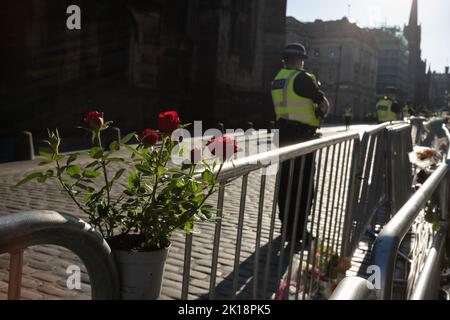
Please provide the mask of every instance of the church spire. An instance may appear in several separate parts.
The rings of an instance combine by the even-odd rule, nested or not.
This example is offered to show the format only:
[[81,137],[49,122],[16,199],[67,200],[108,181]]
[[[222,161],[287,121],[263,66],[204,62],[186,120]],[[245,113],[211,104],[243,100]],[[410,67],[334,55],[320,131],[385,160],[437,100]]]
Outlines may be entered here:
[[413,0],[411,9],[409,21],[409,27],[418,26],[418,2],[417,0]]

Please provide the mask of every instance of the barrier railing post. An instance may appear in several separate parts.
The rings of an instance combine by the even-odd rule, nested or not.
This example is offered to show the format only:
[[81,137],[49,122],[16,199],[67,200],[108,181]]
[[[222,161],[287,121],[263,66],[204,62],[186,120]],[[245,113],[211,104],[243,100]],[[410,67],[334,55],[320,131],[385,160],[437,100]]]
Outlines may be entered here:
[[24,251],[21,249],[10,253],[10,266],[9,273],[8,296],[8,300],[19,300],[21,296],[21,283],[22,279],[23,259],[23,255]]
[[352,221],[353,214],[356,206],[355,188],[356,180],[356,175],[358,167],[358,163],[360,160],[360,141],[355,138],[353,145],[353,155],[351,165],[349,180],[349,187],[347,195],[346,210],[344,225],[343,230],[342,249],[341,253],[342,257],[347,257],[351,255],[351,246],[349,242],[350,238],[350,228]]

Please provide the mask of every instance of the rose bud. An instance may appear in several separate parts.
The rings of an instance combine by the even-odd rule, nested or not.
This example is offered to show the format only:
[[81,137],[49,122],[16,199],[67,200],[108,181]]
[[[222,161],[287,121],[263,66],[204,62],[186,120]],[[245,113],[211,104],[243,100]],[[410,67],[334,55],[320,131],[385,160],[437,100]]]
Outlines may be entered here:
[[158,134],[154,131],[151,129],[147,128],[142,132],[140,137],[142,142],[143,143],[148,146],[150,146],[155,145],[158,140]]
[[167,133],[171,133],[178,128],[178,127],[180,123],[179,117],[176,111],[169,111],[159,114],[158,121],[158,129],[160,132]]
[[230,159],[233,155],[233,154],[239,151],[235,140],[233,140],[226,136],[220,136],[220,137],[212,139],[206,144],[213,155],[217,156],[223,160]]
[[83,119],[84,126],[89,129],[98,130],[102,128],[104,124],[104,113],[102,112],[95,111],[87,113]]

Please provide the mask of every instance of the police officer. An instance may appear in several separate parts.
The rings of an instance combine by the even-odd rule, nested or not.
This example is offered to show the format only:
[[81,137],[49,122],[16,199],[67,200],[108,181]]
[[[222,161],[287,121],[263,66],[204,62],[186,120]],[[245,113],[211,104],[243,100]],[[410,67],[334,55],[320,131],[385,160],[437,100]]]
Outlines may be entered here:
[[344,120],[346,129],[347,131],[350,127],[351,122],[353,115],[352,109],[349,105],[348,107],[344,109]]
[[376,105],[376,108],[378,120],[379,123],[397,121],[398,117],[402,110],[396,98],[397,96],[397,92],[396,88],[392,87],[386,87],[385,94],[384,98],[379,100]]
[[[329,103],[324,94],[319,87],[319,83],[314,75],[304,70],[304,61],[308,58],[304,45],[297,43],[286,45],[282,55],[284,67],[278,73],[272,83],[272,95],[279,132],[279,139],[281,147],[306,141],[315,138],[316,132],[327,113],[329,108]],[[280,186],[278,199],[279,211],[279,217],[283,225],[287,226],[287,240],[297,242],[302,239],[303,227],[307,215],[306,211],[308,202],[311,203],[311,199],[307,199],[310,174],[313,168],[313,155],[308,153],[305,157],[302,192],[299,205],[296,239],[292,239],[293,224],[295,215],[297,192],[300,176],[301,158],[295,160],[290,203],[286,204],[286,196],[288,192],[289,168],[289,161],[282,164]],[[288,209],[288,221],[283,224],[285,209]]]

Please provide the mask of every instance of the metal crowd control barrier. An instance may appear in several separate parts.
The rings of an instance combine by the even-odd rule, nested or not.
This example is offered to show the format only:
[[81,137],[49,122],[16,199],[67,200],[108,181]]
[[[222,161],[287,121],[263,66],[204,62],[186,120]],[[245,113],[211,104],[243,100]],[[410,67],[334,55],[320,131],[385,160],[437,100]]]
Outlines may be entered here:
[[389,124],[385,123],[376,126],[364,132],[361,141],[361,152],[359,160],[356,164],[357,168],[354,204],[355,208],[353,211],[354,215],[351,219],[350,242],[348,256],[353,254],[369,227],[375,223],[375,216],[377,212],[386,206],[388,199],[386,184],[386,157],[387,134],[386,129]]
[[[217,203],[217,214],[219,218],[215,225],[211,265],[211,272],[208,299],[222,298],[265,299],[273,297],[279,299],[288,298],[278,291],[284,273],[288,288],[294,286],[293,299],[309,299],[314,293],[314,288],[321,273],[330,275],[330,265],[323,267],[334,258],[341,257],[348,251],[349,219],[351,215],[354,191],[356,167],[354,163],[359,159],[359,134],[344,133],[340,135],[313,140],[237,160],[232,164],[225,166],[220,176],[220,184]],[[237,228],[232,277],[225,297],[223,292],[218,293],[217,272],[222,224],[227,215],[224,205],[224,199],[227,183],[239,178],[242,186]],[[250,175],[260,173],[259,199],[254,251],[251,284],[246,296],[237,290],[243,285],[239,282],[241,265],[242,238],[246,235],[243,222],[246,215],[246,197]],[[264,246],[264,253],[261,245],[262,225],[266,197],[265,192],[270,177],[263,175],[272,165],[286,167],[289,172],[287,184],[281,185],[281,169],[277,171],[274,183],[274,194],[270,204],[271,209],[268,215],[270,222],[267,242]],[[181,299],[187,299],[189,291],[192,257],[192,245],[196,235],[188,234],[185,241],[183,281]],[[302,201],[307,203],[307,211],[311,214],[304,219],[301,245],[286,245],[288,228],[292,228],[292,238],[296,238],[299,222],[299,208]],[[279,234],[275,231],[277,219],[277,207],[279,195],[285,197],[284,221]],[[287,219],[290,201],[295,201],[295,219],[288,224]],[[313,160],[313,165],[310,171],[304,169],[307,164],[308,158]],[[309,175],[309,185],[302,185],[304,175]],[[294,180],[297,185],[297,192],[292,192]],[[298,176],[294,179],[294,171],[299,170]],[[303,192],[302,188],[307,188],[307,192]]]
[[[448,164],[442,164],[427,180],[423,185],[383,228],[374,245],[372,256],[372,264],[380,267],[381,275],[381,287],[377,296],[380,299],[392,299],[393,279],[394,275],[396,258],[401,242],[411,227],[421,211],[430,199],[434,192],[439,186],[447,191],[448,179]],[[440,192],[442,208],[447,208],[448,198],[448,193]]]
[[413,169],[408,155],[413,149],[411,134],[411,126],[407,124],[401,124],[388,127],[387,130],[387,155],[386,155],[388,163],[386,168],[388,177],[387,184],[389,199],[388,216],[386,221],[405,204],[412,194],[413,190],[412,187]]
[[[386,300],[393,298],[394,275],[400,246],[405,236],[419,217],[422,211],[436,191],[439,195],[440,207],[440,229],[435,235],[431,246],[420,251],[426,257],[414,257],[424,262],[409,272],[408,279],[408,292],[404,295],[409,299],[435,299],[439,290],[439,280],[441,276],[440,261],[443,256],[443,250],[449,220],[448,213],[449,163],[449,158],[446,163],[441,164],[438,168],[426,181],[421,187],[393,217],[384,227],[376,240],[372,254],[372,265],[380,267],[380,288],[376,292],[378,299]],[[355,282],[361,284],[365,279],[355,277],[359,279],[349,279],[340,283],[330,299],[354,299],[368,297],[369,286],[355,285]],[[342,292],[347,292],[344,296]]]
[[40,211],[29,211],[0,217],[0,254],[10,253],[10,265],[8,295],[8,299],[20,299],[20,292],[24,249],[31,246],[49,244],[61,246],[70,250],[79,256],[85,265],[90,279],[92,299],[120,299],[119,276],[109,247],[100,235],[82,220],[72,215],[50,211],[38,210]]

